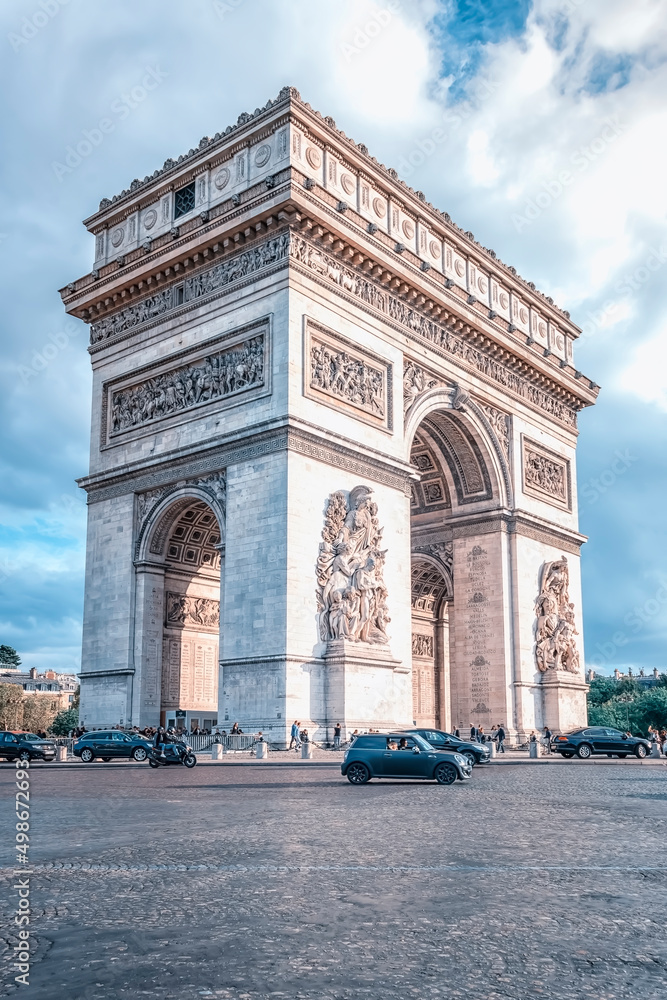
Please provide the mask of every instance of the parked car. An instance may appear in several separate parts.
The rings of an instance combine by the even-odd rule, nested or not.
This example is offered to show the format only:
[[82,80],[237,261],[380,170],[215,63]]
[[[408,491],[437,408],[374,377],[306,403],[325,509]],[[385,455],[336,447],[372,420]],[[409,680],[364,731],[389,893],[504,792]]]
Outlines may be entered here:
[[566,758],[571,758],[576,754],[579,758],[587,759],[594,755],[617,756],[622,759],[632,754],[640,758],[645,758],[651,750],[650,742],[644,738],[634,737],[619,730],[605,727],[585,727],[566,734],[559,735],[552,738],[551,745],[552,752],[557,752]]
[[49,762],[54,761],[56,754],[56,745],[53,741],[39,737],[34,733],[3,731],[0,734],[0,756],[11,761],[18,758],[22,760],[34,760],[39,759]]
[[130,758],[140,762],[147,760],[149,750],[152,745],[150,741],[143,736],[118,730],[87,732],[73,744],[73,754],[86,763],[91,762],[96,758],[100,758],[106,762],[114,758]]
[[436,749],[459,753],[466,757],[472,765],[488,762],[491,757],[490,745],[486,743],[480,743],[463,740],[447,732],[422,728],[406,730],[411,733],[417,733]]
[[363,784],[372,778],[400,778],[434,780],[441,784],[451,784],[469,777],[473,767],[464,755],[437,750],[417,733],[400,732],[393,734],[364,734],[357,737],[351,747],[345,752],[341,766],[341,773],[353,784]]

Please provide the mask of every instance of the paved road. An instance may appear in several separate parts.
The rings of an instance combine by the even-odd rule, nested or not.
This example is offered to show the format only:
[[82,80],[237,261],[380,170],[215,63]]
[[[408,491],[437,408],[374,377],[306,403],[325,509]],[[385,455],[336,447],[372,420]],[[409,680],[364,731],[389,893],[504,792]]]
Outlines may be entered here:
[[[451,787],[381,781],[354,789],[328,764],[277,766],[258,764],[151,770],[144,765],[38,766],[31,771],[34,957],[30,988],[19,987],[29,1000],[113,1000],[132,997],[187,1000],[208,996],[245,1000],[308,998],[315,1000],[392,1000],[397,997],[514,1000],[628,1000],[664,1000],[667,990],[667,862],[664,849],[667,818],[667,767],[661,762],[560,763],[476,768],[471,780]],[[0,764],[2,865],[11,865],[13,767]],[[4,870],[0,898],[3,917],[11,917],[16,904],[12,872]]]

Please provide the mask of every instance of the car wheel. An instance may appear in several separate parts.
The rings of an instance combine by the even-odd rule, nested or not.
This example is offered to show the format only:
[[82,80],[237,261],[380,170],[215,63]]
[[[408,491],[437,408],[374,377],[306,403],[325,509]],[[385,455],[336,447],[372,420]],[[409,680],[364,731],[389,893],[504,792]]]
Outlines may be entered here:
[[151,759],[149,761],[149,766],[153,768],[158,768],[160,765],[155,760]]
[[102,757],[101,760],[106,763],[107,762],[108,762],[112,759],[109,757]]
[[92,750],[89,748],[84,748],[81,753],[81,760],[86,763],[91,762],[95,759]]
[[471,751],[467,751],[462,754],[467,760],[473,768],[477,764],[477,760],[475,754]]
[[132,758],[136,761],[141,762],[145,761],[147,756],[147,750],[143,747],[136,747],[132,754]]
[[452,784],[457,780],[458,774],[456,767],[450,763],[441,763],[436,768],[434,774],[435,779],[439,784],[448,785]]
[[568,751],[566,752],[561,752],[561,756],[566,759],[570,759],[574,756],[573,752]]
[[627,757],[627,753],[619,753],[618,756],[620,759],[624,759]]
[[370,771],[363,763],[354,762],[348,768],[346,774],[349,782],[356,785],[360,785],[368,782],[370,778]]
[[591,757],[592,753],[592,749],[589,745],[584,743],[578,747],[577,752],[577,756],[581,759],[587,759]]
[[29,761],[31,760],[31,756],[29,752],[27,751],[21,751],[18,756],[19,760],[23,761],[24,762]]
[[638,744],[635,748],[634,752],[637,757],[641,759],[645,758],[647,756],[647,752],[646,747],[642,744]]
[[193,768],[197,763],[197,759],[195,753],[189,753],[184,756],[183,761],[184,765],[189,768]]

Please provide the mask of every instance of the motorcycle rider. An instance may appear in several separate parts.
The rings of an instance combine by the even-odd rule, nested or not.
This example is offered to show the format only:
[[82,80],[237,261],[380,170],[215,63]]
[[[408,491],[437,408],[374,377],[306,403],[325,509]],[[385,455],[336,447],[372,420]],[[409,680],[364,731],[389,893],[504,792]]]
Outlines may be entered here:
[[153,745],[161,758],[165,759],[165,745],[170,741],[168,741],[164,727],[160,726],[156,732],[153,741]]

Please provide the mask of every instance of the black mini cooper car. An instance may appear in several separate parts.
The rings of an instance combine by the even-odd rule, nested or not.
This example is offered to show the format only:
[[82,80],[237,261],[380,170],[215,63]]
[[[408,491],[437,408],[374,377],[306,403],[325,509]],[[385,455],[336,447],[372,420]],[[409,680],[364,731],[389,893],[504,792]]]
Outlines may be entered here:
[[463,740],[449,733],[443,731],[427,729],[406,730],[411,733],[416,733],[421,736],[436,749],[459,753],[468,759],[472,765],[489,762],[491,755],[490,745],[486,743],[480,743]]
[[56,746],[54,742],[40,737],[33,733],[2,731],[0,735],[0,756],[12,761],[18,758],[22,760],[43,760],[49,762],[54,761],[56,754]]
[[100,758],[106,762],[113,758],[130,758],[141,763],[147,759],[148,751],[152,745],[146,737],[133,733],[128,733],[118,730],[85,733],[81,738],[74,743],[72,751],[75,756],[80,757],[83,762],[91,762],[96,758]]
[[553,737],[551,743],[551,752],[557,752],[566,758],[578,757],[582,759],[587,759],[594,755],[618,756],[623,759],[632,754],[641,759],[647,756],[651,748],[650,742],[643,738],[634,737],[619,730],[605,727],[587,727],[578,729],[567,734],[563,734]]
[[341,766],[341,773],[354,785],[364,784],[371,778],[400,778],[430,780],[447,785],[469,777],[472,771],[472,765],[463,755],[436,750],[417,733],[402,732],[395,734],[365,734],[357,737],[351,747],[345,752]]

